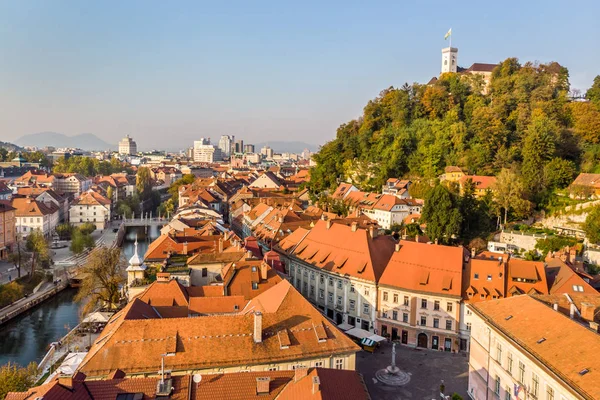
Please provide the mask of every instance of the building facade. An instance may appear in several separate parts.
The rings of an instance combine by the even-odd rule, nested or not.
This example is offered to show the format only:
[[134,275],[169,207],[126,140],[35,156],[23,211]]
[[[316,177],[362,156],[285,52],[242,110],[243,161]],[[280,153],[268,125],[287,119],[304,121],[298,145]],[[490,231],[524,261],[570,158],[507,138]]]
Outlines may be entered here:
[[8,255],[12,250],[15,243],[15,223],[16,219],[15,210],[9,203],[0,201],[0,259],[6,259]]
[[222,135],[219,141],[219,145],[218,146],[221,151],[222,156],[224,157],[228,157],[231,155],[232,145],[236,137],[227,135]]
[[119,143],[119,154],[124,155],[133,155],[137,154],[137,145],[135,141],[128,135],[126,135],[126,137],[122,139]]
[[69,215],[70,223],[75,226],[80,226],[88,222],[96,225],[96,228],[101,230],[106,228],[110,222],[111,214],[111,201],[98,193],[91,191],[89,191],[84,193],[72,203],[69,209]]

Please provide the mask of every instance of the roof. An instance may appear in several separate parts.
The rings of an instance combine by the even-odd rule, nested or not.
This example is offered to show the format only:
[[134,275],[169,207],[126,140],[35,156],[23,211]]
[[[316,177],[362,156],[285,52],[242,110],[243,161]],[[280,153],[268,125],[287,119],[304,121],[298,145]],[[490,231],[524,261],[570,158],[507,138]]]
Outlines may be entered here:
[[467,180],[471,179],[475,186],[475,189],[488,190],[493,190],[497,179],[495,176],[487,176],[467,175],[463,175],[459,181],[461,185],[465,184]]
[[[118,368],[128,373],[156,373],[161,363],[160,354],[167,352],[176,354],[164,359],[165,368],[177,371],[184,371],[285,362],[300,359],[354,353],[360,349],[331,323],[285,280],[281,281],[249,302],[244,312],[233,314],[200,316],[192,318],[152,318],[132,320],[124,318],[124,312],[118,313],[106,326],[80,366],[80,370],[90,376],[105,376],[111,371]],[[262,310],[262,342],[254,343],[254,310]],[[288,348],[281,349],[278,334],[283,331],[288,334],[292,342]],[[319,341],[313,329],[321,324],[327,333],[327,340]]]
[[490,72],[490,73],[500,64],[479,63],[474,63],[464,72]]
[[463,274],[462,295],[464,300],[471,303],[493,299],[506,297],[505,291],[506,273],[506,260],[498,260],[478,258],[476,257],[469,260],[465,267]]
[[577,293],[598,294],[598,291],[596,290],[590,285],[578,274],[562,260],[555,258],[547,260],[545,269],[548,282],[549,294],[566,293],[572,294]]
[[461,168],[457,166],[446,166],[445,169],[445,173],[461,173],[463,172]]
[[600,189],[600,174],[584,173],[580,173],[574,181],[573,180],[572,186],[586,186]]
[[15,214],[17,217],[40,216],[50,215],[58,212],[58,207],[53,203],[46,204],[42,202],[29,198],[17,198],[13,197],[12,201],[11,206],[16,209]]
[[301,227],[279,243],[279,248],[290,255],[306,262],[317,268],[342,275],[347,275],[371,281],[378,281],[394,249],[394,240],[389,236],[378,236],[372,238],[369,230],[335,223],[328,221],[319,220],[309,232]]
[[[497,330],[518,344],[523,350],[548,368],[559,374],[565,381],[566,385],[578,392],[580,396],[586,399],[595,399],[600,398],[600,380],[597,376],[600,372],[600,360],[597,356],[600,352],[600,335],[530,296],[524,295],[504,299],[482,302],[468,306]],[[542,338],[546,338],[542,343],[537,342]],[[587,369],[588,373],[582,374],[580,372]]]
[[111,200],[98,193],[94,191],[90,190],[91,191],[83,192],[72,204],[73,206],[78,205],[91,205],[93,206],[98,205],[106,207],[111,205]]
[[548,294],[548,286],[543,262],[529,261],[514,258],[510,258],[508,262],[507,277],[507,287],[506,297],[523,294]]
[[454,247],[401,240],[399,251],[394,252],[379,282],[382,285],[396,287],[413,291],[431,293],[449,296],[461,296],[461,281],[464,256],[464,249],[460,247]]

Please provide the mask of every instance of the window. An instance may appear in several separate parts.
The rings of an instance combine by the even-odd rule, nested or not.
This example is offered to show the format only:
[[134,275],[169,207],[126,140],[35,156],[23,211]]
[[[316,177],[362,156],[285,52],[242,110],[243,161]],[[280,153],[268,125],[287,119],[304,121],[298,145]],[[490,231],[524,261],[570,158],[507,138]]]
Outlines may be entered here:
[[294,272],[294,266],[292,265],[290,265],[290,274],[293,274]]
[[312,283],[310,286],[310,296],[313,297],[314,297],[315,291],[315,287]]
[[497,343],[496,350],[496,359],[501,365],[502,363],[502,347],[501,343]]
[[370,295],[369,288],[365,288],[364,290],[364,294],[365,296],[369,296]]
[[474,279],[479,279],[479,274],[477,273],[474,274]]
[[313,272],[311,272],[310,276],[311,280],[315,280],[315,273]]
[[342,289],[342,281],[338,281],[337,283],[337,287],[338,289]]
[[579,285],[573,285],[573,290],[577,292],[582,292],[584,291],[583,286]]
[[202,277],[207,277],[207,268],[202,268]]
[[421,308],[423,309],[427,309],[427,301],[426,299],[422,299],[421,302]]
[[330,277],[329,280],[329,286],[333,286],[333,278]]
[[[38,216],[37,220],[38,224],[40,222],[40,218]],[[95,214],[95,213],[94,212],[94,214]]]
[[364,304],[363,307],[363,312],[364,314],[368,314],[369,312],[370,307],[369,304]]
[[395,309],[392,314],[393,315],[392,319],[394,320],[398,320],[398,313]]
[[495,391],[494,391],[497,396],[499,396],[500,393],[501,381],[499,376],[496,376],[495,383]]
[[350,310],[355,310],[355,300],[350,300],[349,302],[349,306]]
[[487,275],[487,280],[490,281],[492,280],[492,275],[490,274]]
[[329,292],[328,293],[328,299],[329,303],[333,303],[333,293]]
[[505,389],[505,400],[512,400],[511,397],[511,391],[512,393],[510,386],[506,386]]
[[446,322],[446,330],[452,330],[452,320],[447,319]]
[[343,369],[344,361],[344,359],[343,358],[339,358],[335,360],[335,368],[338,369]]
[[554,389],[549,386],[547,386],[546,395],[546,400],[554,400]]
[[404,323],[408,323],[408,313],[403,313],[403,321]]
[[434,300],[434,310],[439,310],[440,308],[440,303],[437,299],[435,302]]
[[393,297],[393,302],[397,304],[398,302],[399,297],[398,294],[394,294]]
[[324,284],[324,276],[322,275],[320,275],[319,280],[320,280],[320,284]]
[[306,270],[304,270],[303,274],[304,278],[308,278],[308,271]]
[[519,382],[522,383],[524,382],[525,374],[525,365],[520,360],[519,363]]
[[355,288],[354,285],[351,285],[350,288],[350,292],[353,293],[355,292]]
[[271,371],[277,371],[278,369],[278,367],[270,367],[266,370]]
[[319,289],[319,298],[322,299],[324,298],[324,289]]
[[303,291],[305,295],[308,291],[308,284],[309,283],[305,282],[303,284]]
[[404,306],[408,306],[409,304],[409,298],[408,296],[404,296],[403,303]]
[[452,312],[453,310],[453,303],[448,302],[447,305],[447,312]]
[[531,395],[536,398],[538,397],[539,391],[539,377],[535,374],[532,373],[532,380]]
[[467,331],[471,331],[472,326],[471,323],[472,322],[468,322],[466,323]]
[[337,299],[337,305],[341,307],[342,305],[342,296],[338,296]]
[[420,321],[420,325],[422,326],[426,326],[426,322],[427,318],[425,316],[421,316]]
[[383,301],[388,301],[388,292],[383,292]]
[[439,320],[438,318],[434,318],[433,321],[433,327],[435,328],[439,328]]
[[388,318],[388,314],[386,310],[383,310],[382,313],[382,317],[384,318]]
[[314,367],[323,367],[323,361],[315,361],[314,363]]
[[256,282],[252,282],[252,289],[254,290],[258,290],[258,283]]
[[508,353],[507,358],[507,368],[508,373],[512,375],[513,365],[513,358],[512,353]]

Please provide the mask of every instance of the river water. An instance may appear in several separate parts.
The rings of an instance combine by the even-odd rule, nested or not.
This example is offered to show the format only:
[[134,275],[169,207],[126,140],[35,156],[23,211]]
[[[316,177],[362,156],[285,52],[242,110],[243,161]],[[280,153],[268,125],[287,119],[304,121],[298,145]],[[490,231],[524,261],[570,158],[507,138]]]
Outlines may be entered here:
[[[0,366],[10,361],[24,366],[33,361],[39,363],[47,352],[50,343],[59,339],[80,322],[80,305],[72,301],[77,291],[73,289],[66,289],[57,295],[6,323],[0,326]],[[138,237],[138,252],[141,258],[145,253],[150,242],[160,234],[157,227],[151,227],[148,232],[143,228],[128,228],[122,248],[123,255],[127,260],[133,255],[135,238]]]

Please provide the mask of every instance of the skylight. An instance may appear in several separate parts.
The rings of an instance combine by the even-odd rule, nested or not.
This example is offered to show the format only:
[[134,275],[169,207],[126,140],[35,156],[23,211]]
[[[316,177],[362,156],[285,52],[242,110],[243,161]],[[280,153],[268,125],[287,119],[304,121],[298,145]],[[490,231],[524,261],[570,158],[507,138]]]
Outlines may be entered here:
[[545,341],[547,340],[545,339],[547,338],[544,337],[540,338],[537,342],[537,344],[540,344],[544,342]]
[[582,370],[579,373],[580,376],[582,376],[588,373],[589,371],[590,370],[586,368]]
[[513,318],[513,316],[511,315],[508,316],[504,319],[507,320],[507,321]]

